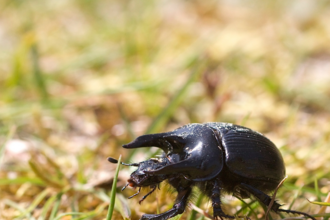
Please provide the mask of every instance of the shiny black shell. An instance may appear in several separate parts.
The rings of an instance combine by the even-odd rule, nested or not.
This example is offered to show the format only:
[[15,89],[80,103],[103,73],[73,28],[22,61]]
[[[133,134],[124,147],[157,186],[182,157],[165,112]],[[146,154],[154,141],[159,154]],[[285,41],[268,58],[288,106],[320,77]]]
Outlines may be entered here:
[[230,171],[240,176],[256,180],[266,180],[278,182],[284,178],[285,174],[285,167],[282,156],[276,146],[267,138],[261,134],[248,128],[241,126],[225,123],[207,123],[205,125],[210,127],[216,131],[218,137],[221,142],[221,147],[225,152],[225,161],[226,165]]
[[273,143],[263,135],[248,128],[228,123],[205,123],[203,124],[188,124],[170,132],[145,135],[139,137],[132,142],[122,147],[127,148],[134,148],[155,146],[161,148],[166,154],[169,164],[163,167],[147,172],[152,175],[162,175],[179,174],[188,180],[195,181],[206,181],[214,178],[219,175],[223,171],[236,176],[263,182],[271,182],[271,188],[282,180],[285,175],[285,168],[282,156],[279,151]]

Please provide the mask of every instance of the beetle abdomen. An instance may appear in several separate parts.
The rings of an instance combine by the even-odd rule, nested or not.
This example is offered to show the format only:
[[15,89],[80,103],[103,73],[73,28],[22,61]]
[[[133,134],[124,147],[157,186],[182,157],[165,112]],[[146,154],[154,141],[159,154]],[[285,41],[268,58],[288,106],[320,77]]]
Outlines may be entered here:
[[267,138],[261,134],[245,127],[224,123],[208,123],[208,126],[218,130],[222,146],[226,156],[225,163],[230,171],[240,176],[257,180],[275,182],[279,183],[285,176],[285,166],[281,154],[275,145]]

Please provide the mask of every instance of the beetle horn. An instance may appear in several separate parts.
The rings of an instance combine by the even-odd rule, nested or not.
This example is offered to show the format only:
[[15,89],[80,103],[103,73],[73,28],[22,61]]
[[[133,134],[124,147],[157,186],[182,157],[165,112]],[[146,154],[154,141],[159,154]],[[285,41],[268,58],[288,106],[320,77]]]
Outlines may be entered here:
[[133,149],[131,148],[150,147],[158,147],[162,149],[162,150],[166,152],[170,151],[173,147],[172,146],[165,138],[172,134],[172,132],[168,132],[166,133],[149,134],[140,136],[133,141],[125,145],[123,145],[124,148]]

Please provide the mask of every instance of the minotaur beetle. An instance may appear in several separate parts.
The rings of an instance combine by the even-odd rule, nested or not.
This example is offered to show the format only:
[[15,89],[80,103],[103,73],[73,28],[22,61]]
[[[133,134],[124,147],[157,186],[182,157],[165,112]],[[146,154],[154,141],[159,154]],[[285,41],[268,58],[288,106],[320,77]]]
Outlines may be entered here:
[[[168,219],[184,212],[189,197],[193,186],[197,186],[212,200],[214,219],[235,218],[222,212],[220,196],[223,192],[230,193],[241,199],[253,196],[263,205],[270,206],[271,198],[266,193],[274,191],[285,175],[285,166],[280,152],[272,142],[261,134],[246,127],[225,123],[207,123],[203,124],[189,124],[170,132],[144,135],[137,138],[132,142],[123,146],[124,148],[155,147],[161,148],[164,152],[163,156],[138,163],[129,164],[121,163],[130,166],[138,166],[137,170],[132,173],[124,189],[128,186],[139,187],[139,191],[130,198],[136,195],[140,192],[141,187],[149,186],[152,190],[141,199],[140,203],[157,188],[162,181],[167,180],[178,192],[176,201],[172,209],[160,214],[144,214],[140,220],[163,220]],[[308,218],[315,219],[307,213],[291,210],[280,209],[280,204],[274,202],[270,209],[276,213],[283,212],[302,215]],[[116,163],[115,159],[109,157],[109,162]]]

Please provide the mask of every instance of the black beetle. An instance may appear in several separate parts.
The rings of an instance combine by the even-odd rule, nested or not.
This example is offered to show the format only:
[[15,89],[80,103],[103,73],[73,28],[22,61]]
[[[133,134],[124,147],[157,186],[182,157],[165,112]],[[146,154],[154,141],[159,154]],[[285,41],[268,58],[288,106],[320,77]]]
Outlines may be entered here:
[[[157,188],[162,181],[167,180],[178,192],[176,201],[172,209],[160,214],[144,214],[140,220],[163,220],[168,219],[184,212],[189,197],[193,186],[198,186],[212,201],[214,219],[235,218],[222,212],[220,196],[223,192],[230,193],[239,198],[248,198],[252,196],[258,199],[261,204],[269,206],[271,199],[266,193],[273,191],[285,176],[285,168],[282,156],[278,149],[268,138],[257,132],[245,127],[227,123],[206,123],[202,124],[188,124],[170,132],[144,135],[137,138],[132,142],[123,146],[124,148],[159,147],[165,152],[162,157],[151,159],[138,163],[129,164],[121,163],[130,166],[138,166],[137,170],[132,173],[124,190],[127,186],[140,187],[139,191],[129,198],[139,194],[141,187],[150,186],[152,190],[141,199],[140,203]],[[276,213],[283,212],[303,215],[314,220],[312,216],[302,212],[291,210],[280,209],[280,205],[275,201],[270,209]],[[109,162],[116,163],[115,159],[109,157]]]

